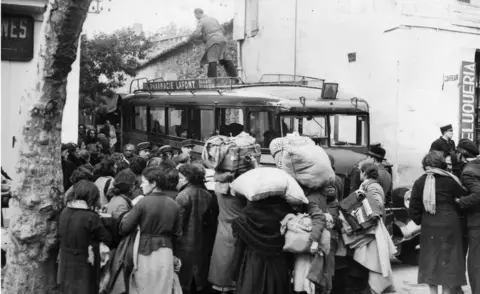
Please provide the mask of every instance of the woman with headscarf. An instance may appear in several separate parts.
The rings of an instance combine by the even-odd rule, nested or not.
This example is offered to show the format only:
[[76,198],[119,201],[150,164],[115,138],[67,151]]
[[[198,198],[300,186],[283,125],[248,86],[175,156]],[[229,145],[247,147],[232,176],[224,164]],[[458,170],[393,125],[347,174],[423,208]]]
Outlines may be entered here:
[[100,206],[103,207],[108,204],[108,200],[106,196],[108,195],[110,191],[113,187],[115,172],[114,166],[115,164],[113,160],[109,159],[104,159],[100,164],[96,166],[94,174],[97,178],[95,181],[95,184],[98,188],[100,192]]
[[[58,270],[58,281],[60,285],[60,292],[68,294],[83,294],[98,293],[99,289],[100,254],[99,249],[99,243],[103,242],[109,247],[112,241],[112,236],[106,227],[101,217],[94,210],[99,197],[98,189],[94,184],[86,180],[82,180],[75,185],[73,192],[68,195],[69,197],[66,208],[60,213],[59,224],[60,248]],[[91,249],[94,254],[93,263],[88,256]]]
[[182,266],[179,276],[182,287],[184,293],[196,293],[199,291],[204,291],[208,285],[208,280],[209,257],[211,249],[210,231],[216,221],[215,217],[212,212],[212,196],[206,189],[204,185],[205,172],[202,166],[195,164],[186,164],[179,167],[178,172],[179,174],[178,195],[175,199],[180,207],[180,212],[182,219],[182,228],[183,234],[178,252],[178,256],[182,262]]
[[142,189],[145,196],[138,203],[134,205],[131,211],[125,214],[121,221],[119,229],[121,235],[125,236],[135,231],[138,226],[140,229],[140,235],[138,249],[137,268],[129,282],[129,289],[128,293],[133,294],[138,293],[151,294],[153,289],[155,293],[171,293],[174,286],[174,256],[177,256],[177,251],[179,247],[178,243],[182,234],[180,211],[179,205],[172,199],[167,196],[162,192],[166,182],[164,173],[157,167],[149,167],[144,170],[142,176]]
[[378,181],[379,175],[379,171],[377,166],[373,163],[364,163],[360,168],[361,171],[360,178],[362,181],[360,188],[364,191],[373,199],[374,199],[378,206],[381,211],[383,219],[385,220],[385,196],[384,191],[382,187]]
[[430,285],[430,293],[438,293],[438,286],[442,286],[444,293],[456,293],[452,290],[466,284],[466,267],[463,249],[463,239],[458,207],[455,203],[455,199],[464,196],[467,192],[457,177],[445,170],[447,166],[442,152],[432,151],[425,156],[422,162],[425,173],[413,184],[409,209],[409,213],[416,225],[421,225],[419,266],[418,275],[418,283]]
[[110,200],[107,206],[107,213],[111,215],[115,220],[120,219],[123,214],[127,212],[132,208],[131,196],[135,185],[136,179],[135,174],[131,171],[128,168],[119,172],[115,177],[113,187],[110,193]]

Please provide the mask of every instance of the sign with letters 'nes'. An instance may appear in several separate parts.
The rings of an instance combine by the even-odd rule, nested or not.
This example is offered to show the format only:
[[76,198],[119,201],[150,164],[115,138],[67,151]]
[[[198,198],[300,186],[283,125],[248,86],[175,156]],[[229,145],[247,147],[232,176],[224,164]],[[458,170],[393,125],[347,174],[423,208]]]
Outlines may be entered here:
[[477,102],[475,96],[475,62],[463,61],[460,73],[459,86],[460,84],[460,102],[459,131],[460,139],[469,139],[475,142],[475,130],[476,122],[475,124]]
[[34,21],[32,17],[26,16],[2,14],[2,43],[1,60],[18,61],[29,61],[33,58],[34,42]]

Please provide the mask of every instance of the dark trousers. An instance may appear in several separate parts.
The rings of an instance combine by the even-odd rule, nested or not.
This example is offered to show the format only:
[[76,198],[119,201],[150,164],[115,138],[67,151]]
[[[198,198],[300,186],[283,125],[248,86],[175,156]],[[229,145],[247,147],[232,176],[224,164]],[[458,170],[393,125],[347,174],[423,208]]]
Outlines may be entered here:
[[[219,63],[224,67],[226,72],[229,77],[237,77],[237,71],[235,66],[232,60],[220,60]],[[217,77],[217,62],[210,62],[208,68],[207,77],[212,78]]]
[[358,294],[371,293],[370,288],[368,283],[369,271],[364,267],[355,261],[354,261],[352,257],[345,257],[348,263],[348,267],[336,270],[335,274],[333,278],[333,288],[330,294]]
[[467,259],[468,273],[469,280],[471,287],[472,293],[480,293],[480,228],[468,228],[468,249],[469,251]]

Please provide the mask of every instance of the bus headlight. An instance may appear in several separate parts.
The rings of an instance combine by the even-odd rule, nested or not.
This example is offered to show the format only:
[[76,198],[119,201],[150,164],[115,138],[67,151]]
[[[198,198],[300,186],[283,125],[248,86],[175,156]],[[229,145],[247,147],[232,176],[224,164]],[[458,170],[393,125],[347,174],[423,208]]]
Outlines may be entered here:
[[407,209],[409,208],[411,195],[411,190],[407,190],[409,191],[405,192],[404,197],[404,204]]

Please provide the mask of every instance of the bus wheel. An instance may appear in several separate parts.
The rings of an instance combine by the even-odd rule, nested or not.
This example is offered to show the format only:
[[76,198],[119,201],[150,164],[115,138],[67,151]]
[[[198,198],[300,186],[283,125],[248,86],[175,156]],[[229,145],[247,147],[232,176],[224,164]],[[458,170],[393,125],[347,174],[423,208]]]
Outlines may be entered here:
[[416,248],[419,243],[419,235],[411,240],[405,241],[400,244],[397,245],[399,253],[396,257],[399,261],[405,264],[412,265],[418,265],[419,257],[419,249]]

